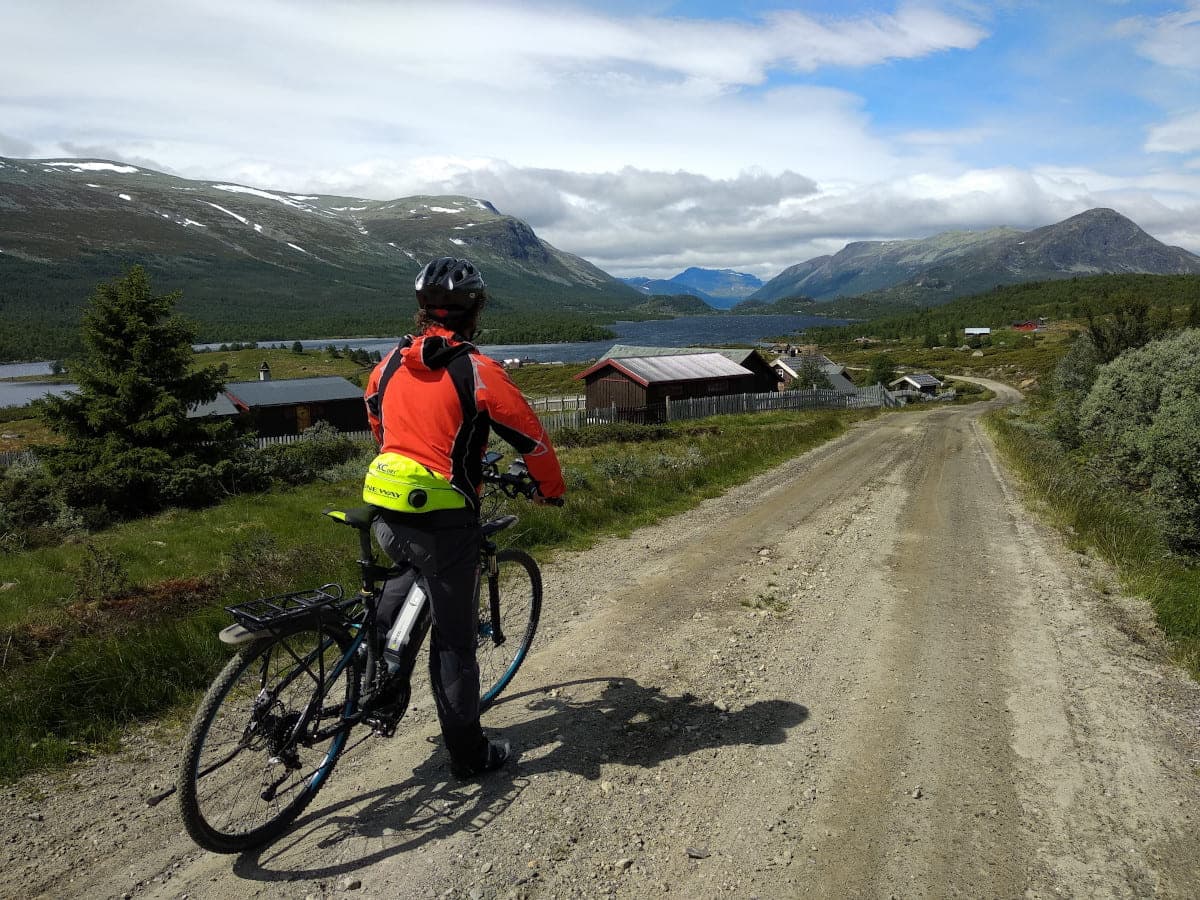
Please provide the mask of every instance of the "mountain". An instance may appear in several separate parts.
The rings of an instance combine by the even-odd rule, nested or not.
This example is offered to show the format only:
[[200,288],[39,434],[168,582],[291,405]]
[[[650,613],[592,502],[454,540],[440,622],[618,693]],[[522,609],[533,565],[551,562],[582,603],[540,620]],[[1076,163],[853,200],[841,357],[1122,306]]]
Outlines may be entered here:
[[653,279],[645,277],[631,277],[620,280],[647,295],[691,295],[702,299],[711,306],[718,309],[727,309],[750,296],[764,285],[755,275],[737,272],[731,269],[709,269],[697,267],[690,267],[669,279]]
[[684,288],[672,279],[655,279],[643,276],[635,276],[619,279],[624,283],[646,296],[674,296],[684,294],[689,294],[702,300],[707,304],[715,308],[717,303],[716,299],[707,295],[703,291]]
[[764,303],[792,296],[808,296],[820,302],[857,296],[881,304],[934,305],[1000,285],[1104,273],[1200,274],[1200,257],[1185,250],[1160,243],[1127,218],[1110,209],[1093,209],[1051,225],[1025,232],[1004,227],[980,232],[947,232],[927,239],[850,243],[835,255],[818,257],[785,269],[750,298]]
[[[101,159],[27,160],[0,157],[0,333],[21,331],[36,342],[42,329],[77,328],[80,306],[96,285],[135,263],[145,266],[157,291],[183,290],[180,312],[200,322],[202,340],[238,340],[398,333],[407,326],[414,308],[411,285],[421,263],[438,256],[459,255],[478,263],[489,284],[492,310],[599,321],[639,305],[645,298],[598,268],[541,240],[525,222],[503,214],[485,200],[456,196],[422,196],[380,201],[338,196],[294,194],[217,181],[191,180]],[[12,349],[0,347],[0,359]]]
[[713,305],[723,308],[731,307],[738,301],[748,298],[763,286],[763,282],[754,275],[739,272],[729,269],[718,270],[695,267],[691,267],[672,277],[669,281],[687,290],[676,289],[676,293],[691,293],[713,298]]

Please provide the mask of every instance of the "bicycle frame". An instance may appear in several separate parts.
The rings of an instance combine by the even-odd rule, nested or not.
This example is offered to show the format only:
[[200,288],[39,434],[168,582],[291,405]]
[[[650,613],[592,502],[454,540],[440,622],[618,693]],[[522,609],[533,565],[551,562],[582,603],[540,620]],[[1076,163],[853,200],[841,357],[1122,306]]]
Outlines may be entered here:
[[[292,653],[296,668],[273,688],[276,696],[306,673],[320,686],[291,731],[289,742],[310,746],[349,731],[371,715],[378,692],[385,680],[401,678],[406,685],[430,624],[431,615],[428,596],[424,598],[405,635],[406,649],[400,671],[389,676],[381,656],[382,644],[375,639],[380,583],[406,573],[411,565],[382,566],[377,563],[371,541],[370,512],[326,510],[331,517],[355,527],[359,536],[360,589],[357,596],[336,602],[321,602],[306,608],[288,607],[286,602],[301,595],[286,595],[257,602],[279,615],[281,603],[289,624],[300,621],[315,625],[332,624],[354,635],[338,661],[325,673],[325,654],[336,641],[332,636],[323,637],[320,645],[302,656]],[[503,631],[498,578],[497,544],[490,537],[517,521],[517,516],[504,515],[482,524],[481,569],[488,574],[487,622],[479,630],[498,647],[508,640]],[[354,667],[363,689],[353,709],[343,709],[337,722],[312,732],[308,730],[313,719],[327,712],[324,699],[348,667]],[[519,473],[500,474],[495,466],[500,454],[489,454],[484,461],[489,481],[510,498],[528,486]],[[248,639],[253,632],[243,631],[236,640]],[[361,618],[351,611],[360,604],[362,608]],[[259,699],[269,707],[270,695]],[[331,599],[324,588],[315,592]],[[332,612],[336,621],[328,621]]]

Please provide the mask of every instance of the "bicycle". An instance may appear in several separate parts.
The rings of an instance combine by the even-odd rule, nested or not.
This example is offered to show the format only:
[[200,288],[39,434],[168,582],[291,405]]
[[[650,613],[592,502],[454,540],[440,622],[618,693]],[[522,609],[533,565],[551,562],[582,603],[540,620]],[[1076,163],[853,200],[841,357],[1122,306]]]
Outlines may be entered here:
[[[407,563],[386,567],[376,563],[370,529],[379,508],[368,506],[345,510],[326,510],[324,514],[357,530],[360,543],[360,590],[348,597],[337,583],[226,607],[236,622],[221,632],[221,639],[240,648],[211,685],[194,715],[175,788],[185,829],[198,845],[213,852],[236,853],[264,844],[286,831],[327,781],[356,725],[369,725],[373,734],[390,738],[409,705],[411,675],[432,619],[417,572]],[[533,497],[534,484],[519,458],[503,473],[498,452],[484,457],[485,500],[492,512],[484,517],[481,560],[488,590],[479,592],[477,655],[480,664],[481,712],[491,707],[525,660],[537,629],[542,597],[541,573],[531,555],[518,549],[498,549],[492,537],[519,521],[516,515],[494,515],[504,498]],[[389,578],[413,578],[413,584],[386,636],[376,615],[383,584]]]

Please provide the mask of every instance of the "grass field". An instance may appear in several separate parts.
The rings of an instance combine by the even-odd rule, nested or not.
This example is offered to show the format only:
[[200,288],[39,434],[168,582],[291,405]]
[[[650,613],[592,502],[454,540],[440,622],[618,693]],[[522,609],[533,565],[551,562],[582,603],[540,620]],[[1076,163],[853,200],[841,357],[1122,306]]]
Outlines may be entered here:
[[[331,471],[330,480],[294,489],[234,498],[207,510],[173,512],[116,527],[77,543],[3,556],[6,589],[0,591],[0,641],[6,648],[0,668],[0,778],[7,779],[112,746],[126,724],[190,702],[228,655],[215,634],[228,621],[220,606],[259,595],[354,579],[354,533],[320,515],[323,506],[359,503],[359,474],[366,458]],[[541,554],[557,548],[583,548],[603,533],[623,533],[690,506],[838,434],[873,412],[821,412],[731,416],[667,426],[637,435],[651,440],[605,440],[631,436],[630,431],[593,429],[590,446],[564,448],[561,454],[570,491],[565,509],[519,505],[520,525],[505,533],[510,541]]]
[[1139,499],[1097,479],[1094,473],[1065,451],[1044,430],[1045,410],[1037,403],[991,414],[984,419],[999,448],[1012,466],[1020,473],[1026,488],[1026,501],[1065,532],[1070,545],[1080,552],[1094,552],[1113,566],[1125,591],[1148,600],[1165,635],[1172,641],[1178,661],[1200,679],[1200,559],[1171,553],[1151,511]]
[[979,348],[980,356],[974,356],[975,350],[945,347],[925,348],[921,339],[913,338],[882,341],[865,348],[853,343],[820,343],[820,352],[853,370],[867,370],[878,355],[887,354],[902,367],[916,371],[982,376],[1028,388],[1043,381],[1051,372],[1081,326],[1076,323],[1060,323],[1042,332],[1031,334],[1024,334],[1005,329],[994,331],[991,345]]

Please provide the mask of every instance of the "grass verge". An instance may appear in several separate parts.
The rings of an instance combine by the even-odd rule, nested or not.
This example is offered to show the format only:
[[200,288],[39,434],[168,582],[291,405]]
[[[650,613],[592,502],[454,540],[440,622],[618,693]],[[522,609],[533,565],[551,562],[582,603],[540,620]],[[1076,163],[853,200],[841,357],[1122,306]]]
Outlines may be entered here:
[[1071,545],[1077,550],[1092,549],[1115,568],[1124,589],[1151,602],[1161,629],[1171,641],[1177,661],[1200,679],[1200,568],[1196,559],[1171,554],[1164,538],[1139,500],[1106,484],[1064,451],[1039,425],[1037,413],[1024,409],[994,411],[983,419],[1004,457],[1020,474],[1041,512],[1068,534]]
[[[359,504],[358,474],[334,481],[231,499],[209,510],[177,511],[121,525],[76,544],[0,556],[4,583],[15,585],[0,594],[0,781],[113,747],[125,725],[190,702],[229,655],[215,635],[228,621],[221,607],[247,598],[334,581],[354,583],[354,534],[319,515],[323,506]],[[850,423],[873,416],[874,412],[816,411],[735,416],[647,429],[588,430],[587,446],[563,446],[561,454],[570,492],[565,509],[517,505],[520,524],[506,533],[510,541],[533,551],[585,547],[602,534],[627,532],[693,505],[842,433]]]

